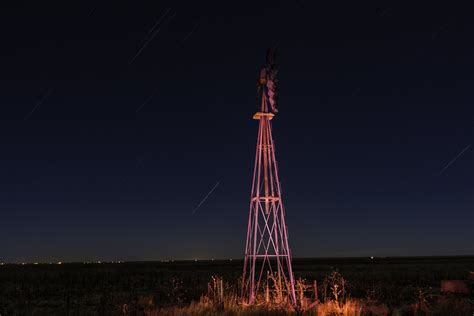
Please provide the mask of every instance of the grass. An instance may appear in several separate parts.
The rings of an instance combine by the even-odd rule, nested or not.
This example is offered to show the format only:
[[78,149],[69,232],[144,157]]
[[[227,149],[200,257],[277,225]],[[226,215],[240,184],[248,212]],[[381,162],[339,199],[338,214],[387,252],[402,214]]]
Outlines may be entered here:
[[[242,261],[216,261],[190,262],[146,262],[113,264],[9,265],[0,266],[0,315],[151,315],[160,311],[165,315],[176,313],[195,315],[227,315],[288,315],[294,312],[279,306],[262,305],[250,307],[244,306],[235,298],[238,291],[238,280],[242,272]],[[308,280],[309,288],[304,295],[312,302],[313,296],[310,291],[316,279],[320,303],[307,312],[312,315],[337,313],[336,306],[343,312],[356,315],[356,311],[360,310],[362,314],[385,315],[414,314],[417,309],[419,316],[428,310],[433,315],[472,315],[474,311],[473,297],[443,295],[438,288],[442,279],[464,279],[469,271],[474,270],[474,257],[440,257],[436,258],[381,258],[295,259],[293,265],[296,277],[302,280]],[[228,283],[225,288],[226,301],[224,310],[205,302],[208,295],[208,282],[217,273]],[[334,270],[344,276],[346,292],[342,305],[334,306],[330,288],[324,284],[325,280]]]
[[[208,286],[208,292],[197,301],[185,306],[176,306],[149,310],[145,314],[150,316],[161,315],[169,316],[188,315],[200,316],[207,315],[256,315],[310,315],[343,316],[377,315],[381,316],[394,315],[471,315],[474,311],[474,302],[467,298],[443,296],[435,298],[426,290],[418,289],[417,298],[413,304],[405,304],[401,303],[391,309],[385,304],[369,299],[352,299],[347,292],[347,282],[339,272],[334,271],[325,277],[320,287],[323,294],[320,298],[315,290],[309,297],[306,290],[310,288],[309,284],[305,280],[299,279],[296,286],[297,290],[298,303],[296,307],[289,303],[288,299],[281,299],[286,293],[278,293],[282,289],[275,286],[269,289],[269,286],[277,284],[272,276],[267,286],[262,287],[255,303],[251,305],[245,304],[233,287],[223,286],[223,279],[214,276]],[[221,290],[227,288],[226,292]]]

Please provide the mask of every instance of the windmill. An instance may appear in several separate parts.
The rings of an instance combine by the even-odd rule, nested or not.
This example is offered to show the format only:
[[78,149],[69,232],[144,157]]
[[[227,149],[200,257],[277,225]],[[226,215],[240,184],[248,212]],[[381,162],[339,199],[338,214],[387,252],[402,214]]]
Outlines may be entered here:
[[278,291],[279,300],[286,301],[296,305],[295,284],[291,261],[291,254],[288,241],[288,233],[285,218],[285,210],[282,200],[278,169],[275,153],[275,146],[272,135],[272,126],[271,122],[277,112],[277,71],[275,63],[275,51],[271,49],[267,52],[267,66],[261,70],[257,88],[260,110],[254,114],[253,119],[258,120],[259,124],[253,178],[250,201],[250,206],[242,282],[242,299],[249,304],[254,304],[259,293],[268,293],[270,286]]

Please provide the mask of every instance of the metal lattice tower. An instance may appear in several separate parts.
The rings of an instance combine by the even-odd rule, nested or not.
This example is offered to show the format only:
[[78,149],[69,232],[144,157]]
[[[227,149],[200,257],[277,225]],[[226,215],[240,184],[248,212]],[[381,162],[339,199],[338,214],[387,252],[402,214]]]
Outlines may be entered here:
[[270,50],[267,56],[267,67],[262,69],[258,83],[258,93],[261,110],[252,117],[259,122],[259,126],[250,203],[250,207],[242,282],[242,299],[249,304],[255,303],[257,296],[268,291],[269,287],[281,289],[281,300],[286,300],[296,305],[295,284],[291,261],[291,254],[288,242],[288,233],[285,221],[285,211],[281,195],[281,190],[275,153],[275,147],[272,135],[272,126],[271,121],[277,112],[276,105],[276,71],[274,63],[274,52]]

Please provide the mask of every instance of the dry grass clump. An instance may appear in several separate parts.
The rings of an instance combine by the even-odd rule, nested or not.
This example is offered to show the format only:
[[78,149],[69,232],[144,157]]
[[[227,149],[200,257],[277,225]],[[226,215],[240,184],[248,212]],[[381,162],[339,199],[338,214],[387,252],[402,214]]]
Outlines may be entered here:
[[373,293],[368,293],[367,299],[352,299],[347,291],[348,283],[338,272],[333,272],[322,280],[320,284],[310,283],[305,280],[299,279],[296,283],[297,307],[290,303],[285,289],[275,275],[269,275],[267,284],[261,287],[254,304],[250,305],[243,302],[239,292],[239,286],[226,283],[219,277],[211,277],[206,294],[199,299],[186,306],[177,305],[156,310],[148,309],[144,314],[150,316],[179,316],[183,315],[196,316],[212,316],[222,315],[226,316],[263,315],[285,316],[294,315],[339,316],[352,316],[371,315],[378,316],[399,315],[449,315],[471,315],[474,308],[473,303],[467,299],[452,297],[434,297],[429,290],[420,289],[416,290],[416,302],[411,304],[404,304],[391,310],[385,305],[375,299]]
[[337,316],[335,315],[347,316],[345,315],[358,316],[362,314],[363,305],[359,301],[353,300],[348,300],[341,304],[334,301],[330,301],[320,304],[316,305],[316,315],[331,315]]
[[[337,304],[334,302],[327,302],[316,305],[316,307],[304,311],[298,312],[293,309],[286,309],[273,307],[263,304],[251,306],[245,306],[241,304],[231,304],[223,309],[217,309],[206,300],[202,300],[195,302],[186,307],[174,307],[162,309],[147,313],[148,316],[180,316],[184,315],[195,316],[202,316],[207,315],[212,316],[216,315],[233,316],[242,316],[246,315],[251,316],[263,315],[274,316],[305,315],[338,316],[354,316],[365,315],[363,306],[360,301],[353,300],[349,300],[343,304]],[[388,315],[388,312],[383,309],[380,314],[373,310],[371,315]]]
[[[209,283],[207,293],[200,298],[200,300],[184,307],[171,307],[153,311],[146,313],[150,316],[173,316],[188,315],[192,316],[215,315],[231,315],[235,316],[252,315],[317,315],[358,316],[363,314],[364,306],[361,301],[349,299],[346,288],[347,282],[338,272],[332,272],[322,283],[322,302],[319,301],[317,283],[310,284],[305,280],[298,280],[296,286],[298,306],[293,306],[287,299],[282,286],[278,286],[279,282],[274,275],[267,276],[269,281],[257,295],[256,303],[251,305],[245,304],[241,298],[231,286],[227,284],[219,277],[213,277]],[[388,315],[384,313],[372,315]]]
[[233,315],[237,316],[244,315],[289,315],[294,314],[294,309],[292,305],[281,299],[276,301],[277,298],[281,298],[283,294],[270,291],[262,291],[257,297],[257,303],[252,305],[245,304],[234,288],[228,284],[224,283],[222,278],[215,276],[214,275],[208,285],[207,293],[200,298],[198,302],[193,302],[189,305],[184,307],[171,307],[153,311],[146,314],[149,316],[155,316],[160,315],[169,316],[188,315],[192,316],[213,315]]

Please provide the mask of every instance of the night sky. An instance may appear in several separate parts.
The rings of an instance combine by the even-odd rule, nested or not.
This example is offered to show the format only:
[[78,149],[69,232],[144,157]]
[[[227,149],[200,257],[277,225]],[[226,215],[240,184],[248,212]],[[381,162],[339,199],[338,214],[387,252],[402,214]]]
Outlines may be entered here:
[[[474,81],[474,22],[470,8],[449,6],[391,6],[309,0],[240,2],[179,1],[120,4],[116,2],[1,2],[0,15],[1,56],[0,61],[0,261],[160,260],[167,259],[242,258],[244,249],[253,163],[258,124],[250,118],[257,109],[256,81],[268,47],[278,45],[280,113],[272,120],[292,252],[295,257],[441,255],[474,255],[474,167],[473,163]],[[193,215],[193,210],[218,181],[219,185]]]

